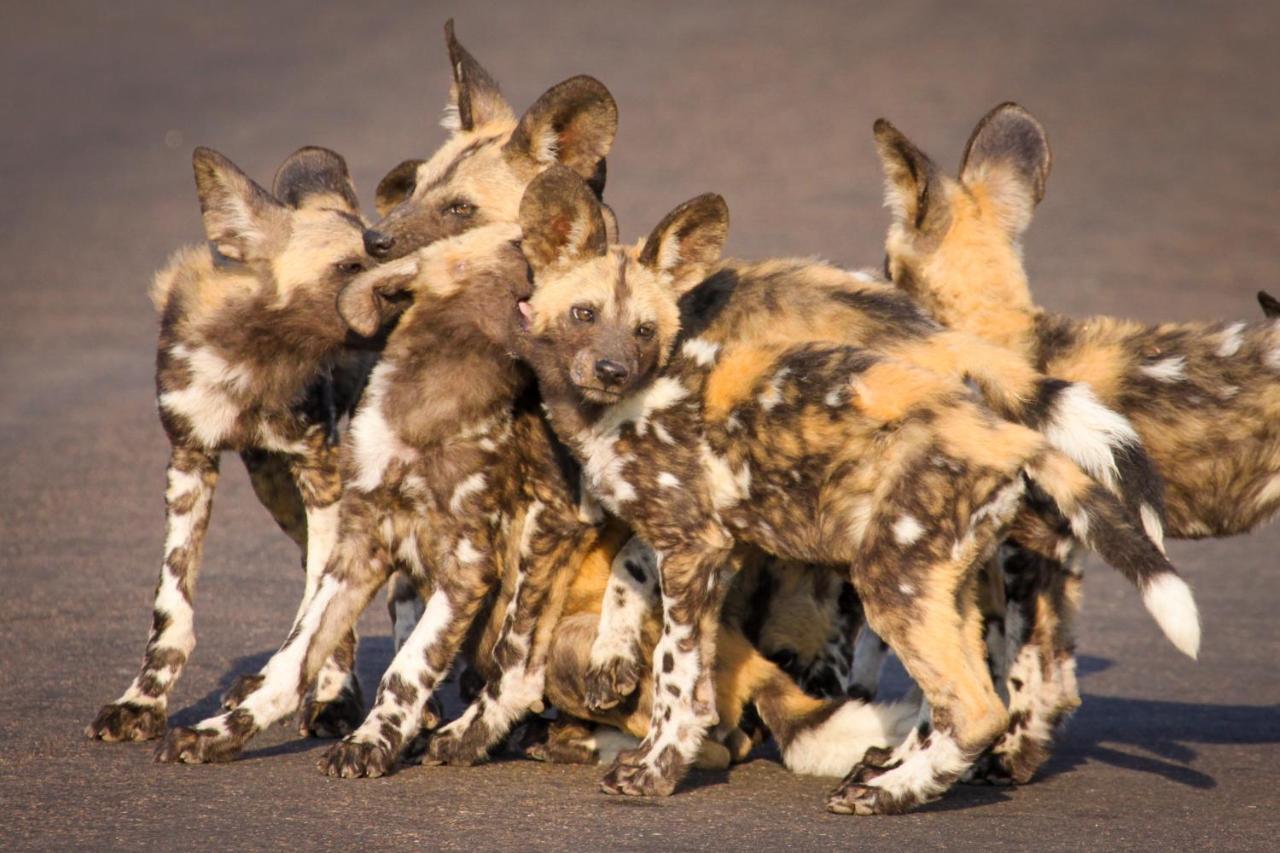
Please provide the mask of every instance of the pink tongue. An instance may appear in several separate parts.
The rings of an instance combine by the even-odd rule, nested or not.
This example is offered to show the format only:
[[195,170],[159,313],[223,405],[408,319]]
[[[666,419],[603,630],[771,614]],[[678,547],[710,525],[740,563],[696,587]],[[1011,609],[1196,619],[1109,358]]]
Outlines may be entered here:
[[518,308],[523,318],[527,321],[531,322],[533,318],[533,309],[527,300],[522,300],[518,302]]

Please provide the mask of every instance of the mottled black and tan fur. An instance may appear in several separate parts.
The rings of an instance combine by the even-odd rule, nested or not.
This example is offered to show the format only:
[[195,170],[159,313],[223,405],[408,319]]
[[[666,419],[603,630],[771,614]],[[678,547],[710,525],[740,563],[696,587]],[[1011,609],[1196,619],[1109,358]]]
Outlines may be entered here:
[[[222,451],[237,451],[247,468],[256,494],[282,528],[303,549],[307,600],[314,592],[335,537],[340,486],[336,447],[337,421],[354,403],[367,372],[367,358],[344,348],[354,340],[335,310],[338,291],[373,261],[365,252],[355,192],[342,157],[322,148],[303,148],[284,161],[268,194],[219,153],[201,147],[192,159],[208,244],[179,251],[157,275],[151,295],[161,316],[156,375],[158,410],[172,449],[167,473],[165,558],[157,586],[151,630],[141,671],[120,699],[102,708],[86,734],[105,740],[142,740],[160,736],[165,725],[167,697],[194,647],[194,592]],[[346,634],[325,665],[302,724],[303,731],[336,737],[360,720],[363,702],[353,669],[355,634]],[[233,706],[253,678],[238,683],[225,700]]]
[[[655,654],[651,726],[639,750],[621,754],[603,783],[612,792],[648,795],[671,793],[716,715],[711,667],[726,576],[748,545],[790,560],[846,565],[870,624],[888,641],[922,689],[932,715],[883,762],[856,767],[827,803],[835,811],[877,813],[903,811],[944,792],[1009,723],[987,673],[976,585],[978,569],[1028,499],[1047,503],[1141,588],[1177,585],[1185,595],[1158,616],[1177,625],[1197,620],[1187,587],[1120,502],[1032,429],[998,419],[961,380],[897,356],[822,340],[759,336],[738,344],[721,324],[756,312],[735,312],[735,293],[804,291],[807,271],[780,277],[775,265],[736,265],[734,289],[708,279],[727,231],[727,209],[719,196],[702,196],[672,211],[641,246],[607,246],[599,208],[587,187],[568,170],[552,168],[532,182],[521,209],[524,252],[536,274],[533,298],[522,306],[517,351],[536,372],[552,425],[582,464],[592,493],[633,528],[660,556],[664,626]],[[707,298],[725,300],[719,310],[708,310]],[[701,321],[685,327],[682,312]]]

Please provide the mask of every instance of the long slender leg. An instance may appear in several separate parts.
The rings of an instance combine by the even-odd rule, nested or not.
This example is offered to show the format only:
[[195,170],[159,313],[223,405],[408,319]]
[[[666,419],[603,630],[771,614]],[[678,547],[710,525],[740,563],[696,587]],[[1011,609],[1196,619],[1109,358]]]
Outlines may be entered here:
[[[305,556],[306,586],[299,614],[315,593],[335,547],[339,529],[339,507],[342,485],[338,462],[338,450],[329,441],[326,430],[317,427],[307,436],[307,451],[291,458],[291,468],[305,508],[308,535]],[[364,700],[355,669],[357,636],[353,626],[322,666],[313,690],[304,705],[299,717],[299,735],[339,738],[349,733],[360,723],[364,713]]]
[[602,606],[596,640],[592,645],[590,662],[585,674],[586,702],[591,710],[602,711],[614,707],[636,690],[646,665],[641,649],[643,624],[646,616],[659,601],[659,581],[656,556],[651,548],[638,537],[632,537],[613,560]]
[[[357,529],[346,530],[314,596],[309,601],[286,641],[263,669],[263,680],[236,709],[208,718],[192,728],[171,728],[156,751],[156,761],[195,763],[231,760],[259,730],[294,712],[324,663],[348,634],[378,588],[384,584],[390,571],[390,560],[384,548]],[[368,519],[352,520],[352,529]]]
[[596,537],[585,529],[573,534],[561,523],[543,524],[541,502],[532,503],[522,522],[516,583],[492,654],[500,672],[459,718],[443,728],[429,743],[426,759],[429,763],[471,764],[486,758],[489,750],[507,735],[512,725],[531,708],[540,711],[545,686],[547,657],[555,625],[559,621],[567,588],[584,550]]
[[166,507],[167,521],[164,561],[156,588],[152,624],[141,669],[124,694],[113,703],[104,706],[86,730],[87,736],[108,741],[153,739],[163,733],[169,692],[181,673],[195,645],[193,599],[218,471],[218,455],[207,451],[174,446],[167,471]]
[[645,796],[669,796],[698,752],[707,729],[717,722],[712,668],[714,644],[725,587],[720,569],[729,560],[731,538],[719,527],[693,533],[681,546],[658,550],[664,621],[663,633],[654,651],[654,682],[652,714],[648,733],[639,748],[621,753],[603,779],[602,786],[606,792]]
[[994,550],[996,532],[1006,521],[1021,494],[1020,480],[994,492],[991,501],[971,511],[967,524],[954,526],[939,517],[928,531],[901,522],[902,515],[895,510],[875,520],[852,573],[869,624],[892,648],[921,690],[932,711],[929,725],[920,726],[882,762],[874,763],[871,755],[855,768],[828,798],[828,809],[839,813],[886,814],[905,812],[944,793],[1006,726],[1009,718],[992,685],[986,661],[982,614],[977,602],[977,576],[980,565]]
[[346,778],[383,776],[390,771],[406,743],[416,734],[426,705],[437,686],[446,676],[456,654],[492,586],[493,579],[477,564],[484,562],[482,556],[468,567],[455,562],[442,571],[421,619],[395,657],[381,681],[372,711],[359,728],[326,751],[318,765],[327,775]]

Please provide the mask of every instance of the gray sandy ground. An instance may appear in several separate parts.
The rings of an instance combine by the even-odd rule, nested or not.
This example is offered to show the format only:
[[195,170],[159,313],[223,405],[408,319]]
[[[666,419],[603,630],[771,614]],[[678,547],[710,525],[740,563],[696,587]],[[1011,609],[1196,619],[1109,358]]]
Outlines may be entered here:
[[[215,146],[264,181],[288,152],[310,142],[345,152],[365,197],[391,164],[431,151],[444,136],[435,124],[448,78],[439,26],[454,13],[461,36],[522,109],[549,84],[581,71],[603,78],[621,103],[621,135],[610,161],[609,195],[627,235],[639,236],[677,202],[709,188],[723,192],[733,209],[732,253],[748,257],[813,253],[848,266],[878,264],[885,219],[869,126],[885,114],[951,168],[976,117],[1005,98],[1024,102],[1048,124],[1058,162],[1026,248],[1038,295],[1055,309],[1157,318],[1255,317],[1254,290],[1280,287],[1280,13],[1273,4],[1112,3],[938,3],[511,4],[221,4],[115,3],[6,4],[0,29],[0,484],[0,848],[388,848],[491,849],[1060,848],[1271,849],[1280,826],[1280,637],[1276,530],[1230,541],[1174,544],[1172,552],[1198,593],[1205,622],[1204,655],[1193,665],[1164,643],[1133,593],[1101,565],[1091,568],[1080,646],[1085,701],[1043,777],[1021,790],[965,788],[915,815],[881,820],[830,816],[820,807],[829,781],[792,777],[766,755],[724,774],[696,775],[673,799],[639,802],[597,793],[598,770],[506,761],[475,769],[412,768],[378,781],[328,781],[313,769],[323,744],[274,728],[233,765],[191,768],[152,765],[150,746],[88,743],[80,730],[126,684],[140,657],[161,543],[165,442],[155,416],[151,384],[155,321],[145,295],[150,274],[175,246],[201,237],[188,160],[193,145]],[[258,666],[282,638],[302,585],[293,550],[252,499],[243,473],[227,459],[197,603],[200,646],[172,701],[176,722],[199,720],[232,675]],[[381,609],[365,617],[360,672],[371,687],[391,652]]]

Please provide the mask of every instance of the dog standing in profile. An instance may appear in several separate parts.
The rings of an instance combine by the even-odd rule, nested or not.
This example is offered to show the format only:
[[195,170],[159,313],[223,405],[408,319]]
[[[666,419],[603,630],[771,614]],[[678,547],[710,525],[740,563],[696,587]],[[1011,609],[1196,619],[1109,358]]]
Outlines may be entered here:
[[[345,348],[356,341],[336,312],[336,298],[341,288],[374,263],[365,251],[355,191],[343,159],[330,150],[312,147],[298,150],[279,168],[269,194],[225,158],[210,149],[197,148],[192,159],[208,245],[182,249],[156,277],[152,297],[161,316],[156,375],[158,409],[172,451],[167,471],[165,557],[157,585],[151,629],[141,670],[120,699],[103,707],[85,734],[107,741],[153,739],[164,732],[168,694],[194,649],[194,594],[222,451],[237,451],[248,470],[256,494],[280,526],[304,550],[305,601],[312,595],[337,534],[337,502],[341,487],[336,450],[337,420],[353,406],[364,379],[365,358]],[[304,732],[340,736],[358,723],[364,708],[354,670],[355,634],[347,633],[328,661],[301,724]],[[249,676],[227,698],[232,705],[255,679]]]
[[[1020,513],[1044,504],[1139,587],[1171,642],[1194,655],[1200,627],[1190,591],[1121,502],[1032,429],[996,418],[961,380],[894,356],[838,343],[765,337],[738,344],[715,325],[735,315],[733,306],[702,315],[697,329],[684,328],[694,305],[714,295],[705,292],[727,231],[727,208],[718,196],[702,196],[676,208],[636,247],[609,246],[597,202],[579,177],[555,167],[532,181],[521,208],[522,247],[536,275],[533,297],[521,305],[515,351],[534,368],[552,426],[582,464],[592,492],[658,553],[665,628],[654,654],[653,712],[647,738],[638,750],[620,755],[605,780],[606,791],[636,795],[671,794],[715,715],[711,670],[726,573],[748,545],[793,560],[846,565],[871,625],[887,640],[921,688],[931,710],[929,720],[887,756],[869,753],[827,801],[832,811],[866,814],[901,812],[941,795],[1006,727],[1009,719],[987,673],[976,587],[977,569]],[[737,292],[773,287],[780,293],[805,289],[805,271],[781,281],[768,263],[737,267]]]

